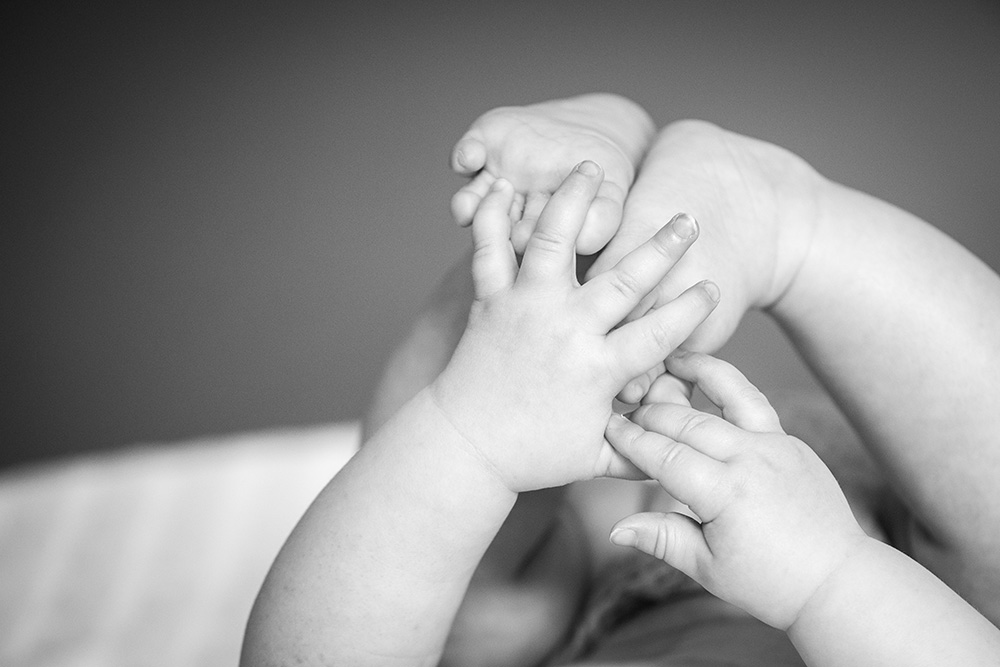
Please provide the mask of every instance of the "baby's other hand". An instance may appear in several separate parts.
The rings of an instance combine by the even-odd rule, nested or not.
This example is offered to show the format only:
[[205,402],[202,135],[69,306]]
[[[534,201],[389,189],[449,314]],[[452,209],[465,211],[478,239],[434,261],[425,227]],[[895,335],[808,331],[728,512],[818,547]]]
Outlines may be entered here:
[[577,242],[577,251],[587,256],[602,248],[618,229],[626,195],[633,182],[637,167],[654,133],[654,125],[646,112],[634,102],[613,94],[592,94],[520,107],[511,106],[494,109],[479,117],[453,148],[450,165],[458,173],[472,179],[452,197],[452,211],[458,225],[467,226],[496,178],[502,178],[514,185],[515,194],[510,216],[515,224],[512,241],[517,252],[522,252],[548,199],[575,167],[583,160],[595,161],[604,169],[605,177],[591,206]]
[[513,492],[558,486],[598,476],[641,476],[603,437],[614,397],[626,382],[678,347],[714,308],[720,296],[712,283],[697,283],[670,302],[623,326],[617,326],[686,251],[697,235],[697,224],[688,215],[677,216],[615,266],[582,285],[577,282],[575,243],[601,183],[601,168],[587,160],[571,172],[547,203],[527,244],[519,266],[510,239],[509,209],[515,192],[503,178],[493,184],[475,213],[473,224],[473,280],[475,295],[467,327],[450,363],[429,388],[440,410],[471,452]]
[[696,384],[722,412],[722,418],[676,404],[651,404],[640,407],[629,419],[613,416],[605,436],[614,447],[697,515],[699,522],[683,514],[641,513],[623,519],[612,529],[612,542],[651,554],[691,576],[710,591],[778,629],[787,629],[820,586],[867,538],[853,516],[845,497],[831,472],[807,445],[784,433],[768,400],[732,365],[707,355],[689,352],[672,354],[666,362],[669,373]]

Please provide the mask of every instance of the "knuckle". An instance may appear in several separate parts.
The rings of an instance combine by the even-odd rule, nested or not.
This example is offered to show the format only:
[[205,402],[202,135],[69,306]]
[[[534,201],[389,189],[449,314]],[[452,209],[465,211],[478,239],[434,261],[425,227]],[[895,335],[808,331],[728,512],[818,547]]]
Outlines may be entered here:
[[758,486],[757,481],[758,476],[750,474],[745,470],[741,470],[740,473],[730,478],[724,486],[720,484],[717,488],[718,495],[721,497],[738,501],[754,495]]
[[675,259],[676,251],[675,247],[669,243],[666,235],[657,233],[648,242],[648,247],[659,255],[663,259],[671,262]]
[[529,241],[530,245],[538,251],[556,253],[561,252],[566,244],[566,242],[562,235],[550,229],[536,227],[536,228]]
[[671,443],[670,445],[663,448],[658,452],[655,462],[655,468],[660,476],[665,476],[672,470],[678,466],[683,464],[683,460],[685,456],[686,449],[678,443]]
[[680,418],[680,423],[678,431],[679,439],[683,441],[688,440],[707,424],[711,418],[707,415],[702,413],[691,413]]
[[754,387],[752,390],[745,390],[746,394],[745,400],[763,417],[765,417],[770,421],[777,421],[777,416],[772,406],[767,398],[764,394]]
[[[763,404],[769,406],[767,399],[754,385],[744,382],[736,389],[735,398],[740,401],[755,405],[759,405]],[[734,378],[735,381],[740,378]]]
[[484,241],[474,241],[473,246],[472,261],[474,265],[484,262],[491,254],[492,247]]
[[615,270],[610,275],[609,284],[615,291],[627,299],[634,299],[644,295],[645,291],[637,278],[633,275],[627,272],[620,270]]
[[680,344],[681,341],[675,328],[667,324],[662,323],[649,329],[648,334],[656,348],[665,353],[671,351]]

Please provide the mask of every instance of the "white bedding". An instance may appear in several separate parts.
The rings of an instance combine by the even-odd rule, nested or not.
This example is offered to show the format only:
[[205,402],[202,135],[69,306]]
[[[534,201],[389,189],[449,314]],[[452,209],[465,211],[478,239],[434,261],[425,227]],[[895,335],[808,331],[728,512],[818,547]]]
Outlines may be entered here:
[[0,474],[0,664],[7,667],[220,666],[237,664],[243,629],[253,598],[277,550],[312,498],[355,451],[360,437],[357,423],[346,423],[308,429],[267,432],[129,449]]

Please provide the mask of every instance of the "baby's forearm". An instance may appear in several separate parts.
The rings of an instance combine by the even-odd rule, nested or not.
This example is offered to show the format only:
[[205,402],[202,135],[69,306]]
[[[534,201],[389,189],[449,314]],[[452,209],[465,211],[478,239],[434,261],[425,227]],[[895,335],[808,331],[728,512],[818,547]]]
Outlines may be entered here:
[[885,665],[961,665],[965,666],[996,665],[1000,659],[1000,631],[943,583],[914,561],[883,543],[869,539],[825,583],[803,609],[798,619],[788,630],[789,637],[810,667]]
[[516,499],[470,452],[466,451],[426,389],[413,399],[370,440],[321,493],[290,536],[270,572],[251,615],[244,646],[243,665],[284,664],[301,658],[303,664],[402,665],[435,665],[475,567]]
[[995,622],[1000,621],[1000,567],[994,557],[1000,547],[1000,498],[994,490],[1000,474],[1000,426],[996,378],[1000,376],[1000,278],[972,254],[932,226],[887,203],[837,184],[827,183],[815,198],[819,212],[812,244],[791,286],[771,311],[856,426],[924,528],[914,531],[913,555],[973,601]]

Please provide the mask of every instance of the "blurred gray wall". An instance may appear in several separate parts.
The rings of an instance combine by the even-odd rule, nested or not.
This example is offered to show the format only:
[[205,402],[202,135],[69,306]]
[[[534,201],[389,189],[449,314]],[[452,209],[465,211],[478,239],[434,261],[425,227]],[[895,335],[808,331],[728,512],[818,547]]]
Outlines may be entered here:
[[[558,3],[273,3],[267,8],[193,2],[52,5],[5,11],[2,165],[2,411],[0,465],[83,450],[233,431],[358,418],[373,387],[382,362],[434,285],[468,240],[448,219],[448,198],[461,181],[447,170],[447,150],[475,116],[492,107],[607,89],[632,96],[660,122],[695,116],[790,147],[829,176],[888,199],[935,223],[999,268],[1000,10],[995,2],[908,3],[818,7],[813,3],[602,2]],[[812,381],[770,323],[754,316],[726,352],[765,388],[803,386]]]

